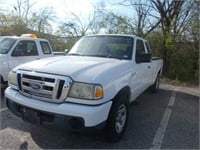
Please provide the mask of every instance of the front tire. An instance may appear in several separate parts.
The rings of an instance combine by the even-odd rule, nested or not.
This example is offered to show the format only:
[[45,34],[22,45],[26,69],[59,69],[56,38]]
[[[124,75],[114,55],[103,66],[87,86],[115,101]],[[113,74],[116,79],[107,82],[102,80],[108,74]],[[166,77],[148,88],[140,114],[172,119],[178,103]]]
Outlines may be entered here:
[[129,114],[129,103],[127,94],[120,94],[120,95],[116,97],[113,101],[113,104],[108,118],[106,128],[106,132],[107,140],[111,142],[115,142],[119,140],[121,140],[120,139],[124,133],[126,129],[127,125],[128,118]]

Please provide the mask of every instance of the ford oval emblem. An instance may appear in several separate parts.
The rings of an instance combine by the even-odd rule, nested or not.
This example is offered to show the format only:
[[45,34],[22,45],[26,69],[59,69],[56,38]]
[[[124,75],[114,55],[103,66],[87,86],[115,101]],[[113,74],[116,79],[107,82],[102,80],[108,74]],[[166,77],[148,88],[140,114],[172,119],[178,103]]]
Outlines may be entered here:
[[42,88],[42,85],[39,83],[30,83],[30,87],[33,89],[38,90]]

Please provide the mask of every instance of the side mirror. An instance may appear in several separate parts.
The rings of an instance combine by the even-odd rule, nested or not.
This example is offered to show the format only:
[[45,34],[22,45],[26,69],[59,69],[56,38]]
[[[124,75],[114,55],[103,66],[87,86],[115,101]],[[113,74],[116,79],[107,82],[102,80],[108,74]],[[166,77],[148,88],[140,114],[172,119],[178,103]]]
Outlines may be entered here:
[[136,55],[136,63],[144,63],[151,62],[152,56],[151,58],[151,54],[147,53],[149,54],[142,54]]
[[69,50],[70,49],[65,49],[64,51],[66,56],[67,53],[68,55]]

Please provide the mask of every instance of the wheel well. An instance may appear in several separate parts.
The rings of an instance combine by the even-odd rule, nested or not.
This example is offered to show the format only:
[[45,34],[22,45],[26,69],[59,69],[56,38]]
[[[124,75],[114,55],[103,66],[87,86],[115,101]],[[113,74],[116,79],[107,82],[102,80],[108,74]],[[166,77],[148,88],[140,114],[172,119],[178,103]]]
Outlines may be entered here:
[[6,80],[5,82],[2,75],[0,75],[0,83],[3,84],[7,84],[8,82]]
[[159,70],[157,75],[161,76],[161,69]]
[[116,95],[114,99],[118,96],[121,95],[127,95],[128,100],[130,101],[130,97],[131,91],[129,86],[125,86],[127,87],[123,87]]
[[0,74],[0,78],[2,80],[0,80],[2,84],[4,82],[3,78]]

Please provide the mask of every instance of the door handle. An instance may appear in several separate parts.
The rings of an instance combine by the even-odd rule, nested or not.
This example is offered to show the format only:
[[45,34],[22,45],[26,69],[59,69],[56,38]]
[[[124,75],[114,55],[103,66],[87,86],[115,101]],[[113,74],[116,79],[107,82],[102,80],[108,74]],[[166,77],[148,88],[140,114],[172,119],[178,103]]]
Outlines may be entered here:
[[150,67],[152,66],[148,66],[148,69],[152,68]]

